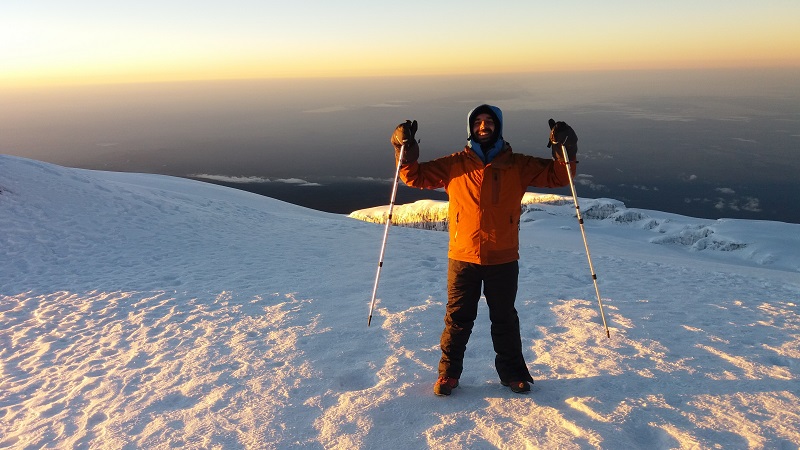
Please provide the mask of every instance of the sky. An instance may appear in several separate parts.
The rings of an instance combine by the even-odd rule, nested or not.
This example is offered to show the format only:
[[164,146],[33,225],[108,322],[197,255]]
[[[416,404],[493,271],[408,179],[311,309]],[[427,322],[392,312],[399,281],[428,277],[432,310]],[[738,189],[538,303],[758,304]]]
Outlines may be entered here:
[[238,0],[225,2],[144,0],[135,2],[6,0],[0,8],[0,89],[28,86],[230,79],[412,75],[438,75],[517,72],[730,67],[800,67],[800,32],[796,26],[800,3],[795,0],[746,1],[696,1],[646,2],[619,0],[600,2],[581,1],[533,2],[527,0],[492,2],[467,0],[382,2],[308,0],[301,2]]
[[[460,386],[446,399],[433,395],[446,299],[448,232],[391,227],[372,322],[367,321],[384,226],[304,208],[238,190],[167,176],[80,170],[0,154],[0,448],[113,449],[450,449],[790,449],[800,444],[800,225],[748,220],[704,220],[649,210],[629,209],[610,199],[581,200],[587,236],[610,331],[606,337],[572,201],[528,203],[520,225],[520,276],[516,307],[520,317],[523,352],[535,382],[529,395],[517,395],[501,385],[495,370],[487,306],[482,301],[465,357]],[[395,223],[418,220],[427,210],[419,204],[395,208]]]

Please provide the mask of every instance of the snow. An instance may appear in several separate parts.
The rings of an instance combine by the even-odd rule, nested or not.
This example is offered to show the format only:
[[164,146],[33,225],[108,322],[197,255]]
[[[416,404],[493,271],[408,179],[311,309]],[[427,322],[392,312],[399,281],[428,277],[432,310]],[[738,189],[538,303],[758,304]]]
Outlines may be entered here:
[[[800,437],[800,224],[739,220],[706,220],[630,208],[612,199],[581,199],[589,244],[612,337],[605,336],[571,199],[533,194],[522,216],[519,307],[525,355],[536,382],[530,395],[517,395],[500,386],[494,369],[486,307],[483,303],[468,349],[461,384],[449,398],[432,395],[446,294],[446,232],[394,226],[390,231],[372,327],[366,326],[383,225],[302,208],[258,195],[196,181],[156,175],[86,171],[0,155],[0,448],[561,448],[798,448]],[[441,201],[397,207],[397,217],[436,217]],[[382,214],[380,207],[360,215]]]

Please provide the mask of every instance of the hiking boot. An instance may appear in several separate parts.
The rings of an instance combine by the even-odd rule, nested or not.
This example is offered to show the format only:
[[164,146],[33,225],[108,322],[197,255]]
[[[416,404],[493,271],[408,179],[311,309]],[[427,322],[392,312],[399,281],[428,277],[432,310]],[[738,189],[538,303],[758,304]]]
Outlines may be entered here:
[[501,385],[508,387],[515,393],[525,393],[530,392],[531,388],[529,382],[524,380],[522,381],[511,381],[509,382],[501,381]]
[[435,395],[440,396],[449,396],[452,390],[458,386],[459,382],[458,378],[452,378],[445,376],[440,376],[437,381],[434,385],[433,390]]

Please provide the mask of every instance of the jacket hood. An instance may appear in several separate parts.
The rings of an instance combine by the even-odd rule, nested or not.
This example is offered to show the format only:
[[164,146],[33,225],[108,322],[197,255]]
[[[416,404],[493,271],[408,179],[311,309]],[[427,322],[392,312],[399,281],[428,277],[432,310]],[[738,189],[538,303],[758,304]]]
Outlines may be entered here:
[[[482,104],[471,110],[468,115],[467,125],[468,141],[467,146],[472,149],[483,162],[487,164],[504,148],[505,142],[502,135],[503,127],[503,118],[502,111],[496,106],[486,104]],[[483,146],[473,139],[472,132],[472,123],[475,117],[481,113],[486,113],[492,116],[496,124],[495,135],[495,141]]]

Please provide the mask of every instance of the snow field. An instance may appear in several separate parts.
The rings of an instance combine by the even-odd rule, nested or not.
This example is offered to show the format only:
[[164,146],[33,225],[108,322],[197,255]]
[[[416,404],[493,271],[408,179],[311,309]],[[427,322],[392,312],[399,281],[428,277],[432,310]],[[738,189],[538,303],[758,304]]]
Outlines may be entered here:
[[0,155],[0,448],[503,448],[797,448],[800,443],[800,314],[800,241],[798,225],[734,220],[701,220],[652,211],[633,211],[610,199],[582,200],[588,236],[612,337],[605,338],[580,234],[568,203],[536,203],[522,216],[519,309],[526,357],[536,382],[530,395],[517,395],[500,386],[494,371],[487,310],[483,303],[468,347],[462,384],[449,399],[432,396],[444,307],[447,234],[398,226],[391,229],[372,327],[365,326],[383,226],[314,211],[231,189],[163,176],[84,171]]

